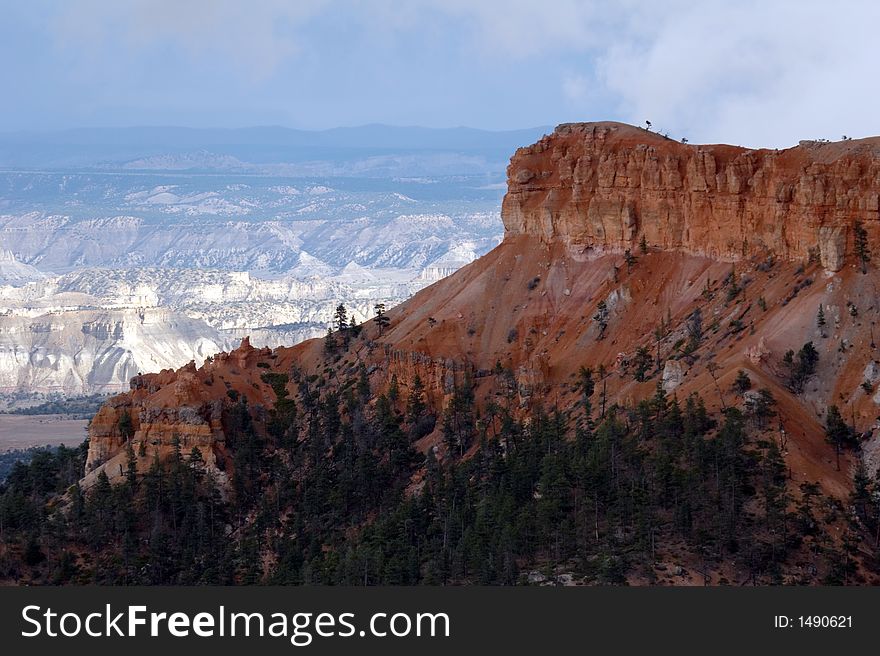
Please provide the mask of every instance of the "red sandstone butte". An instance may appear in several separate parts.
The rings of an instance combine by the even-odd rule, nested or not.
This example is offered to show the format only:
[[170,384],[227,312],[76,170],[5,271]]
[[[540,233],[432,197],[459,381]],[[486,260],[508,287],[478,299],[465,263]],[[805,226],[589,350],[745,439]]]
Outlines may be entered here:
[[[109,401],[91,423],[87,485],[101,469],[113,477],[121,475],[128,448],[119,432],[119,415],[129,412],[134,426],[133,446],[141,467],[168,454],[175,436],[188,449],[196,445],[221,479],[232,471],[223,422],[235,398],[246,397],[258,431],[276,396],[263,378],[266,371],[324,380],[328,391],[366,365],[374,395],[384,391],[395,375],[403,398],[417,373],[427,387],[427,402],[440,413],[455,384],[468,375],[474,382],[478,401],[505,403],[524,415],[541,405],[580,413],[573,378],[581,366],[606,367],[608,403],[631,405],[654,394],[658,383],[680,399],[697,392],[711,409],[742,402],[730,390],[739,369],[748,372],[755,389],[767,387],[779,402],[776,432],[794,481],[819,481],[826,492],[842,497],[850,490],[848,454],[839,472],[822,424],[827,404],[838,403],[865,436],[863,451],[872,472],[880,458],[880,442],[875,438],[880,394],[865,392],[862,382],[880,383],[880,357],[874,345],[880,276],[872,263],[864,275],[853,248],[856,222],[864,226],[873,249],[879,253],[880,138],[828,143],[806,142],[786,150],[753,150],[727,145],[685,145],[632,126],[608,122],[565,125],[512,157],[502,212],[506,238],[495,250],[389,311],[391,325],[383,332],[371,321],[338,360],[326,357],[321,338],[273,351],[243,346],[203,364],[134,378],[131,391]],[[820,353],[819,370],[799,396],[785,388],[783,355],[811,340]],[[640,345],[661,356],[662,369],[640,384],[624,367]],[[688,318],[697,307],[703,315],[704,339],[696,353],[683,354]],[[416,445],[447,458],[438,429]],[[608,310],[604,336],[594,317],[601,301]],[[815,324],[820,304],[828,322],[823,333]],[[628,267],[622,254],[628,249],[638,260]],[[296,399],[296,383],[286,389]],[[733,282],[740,291],[729,298]]]

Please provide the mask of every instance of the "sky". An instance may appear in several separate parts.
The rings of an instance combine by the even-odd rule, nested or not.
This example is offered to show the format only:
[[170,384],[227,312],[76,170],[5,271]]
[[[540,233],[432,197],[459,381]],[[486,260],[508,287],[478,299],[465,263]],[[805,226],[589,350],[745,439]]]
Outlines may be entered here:
[[283,126],[315,129],[376,123],[438,127],[466,126],[497,130],[549,125],[571,121],[616,120],[639,124],[649,119],[655,128],[694,143],[734,143],[750,146],[785,147],[803,139],[880,135],[880,86],[878,82],[880,3],[874,1],[698,0],[691,1],[499,0],[9,0],[0,0],[0,132],[105,126],[174,125],[197,127]]

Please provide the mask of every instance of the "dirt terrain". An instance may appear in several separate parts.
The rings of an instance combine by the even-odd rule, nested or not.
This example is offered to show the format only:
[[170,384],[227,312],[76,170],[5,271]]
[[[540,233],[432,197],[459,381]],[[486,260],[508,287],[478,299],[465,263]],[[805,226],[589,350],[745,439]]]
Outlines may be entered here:
[[71,419],[64,415],[20,415],[0,414],[0,452],[5,452],[39,446],[50,445],[54,446],[62,444],[71,447],[78,446],[85,438],[89,420]]

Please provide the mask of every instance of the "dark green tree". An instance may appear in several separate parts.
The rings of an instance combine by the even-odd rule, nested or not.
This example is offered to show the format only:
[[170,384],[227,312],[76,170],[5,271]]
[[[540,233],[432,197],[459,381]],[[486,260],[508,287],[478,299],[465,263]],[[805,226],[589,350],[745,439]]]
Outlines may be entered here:
[[338,347],[338,344],[335,336],[332,330],[332,328],[328,327],[326,335],[324,339],[324,348],[325,354],[329,356],[335,353]]
[[593,319],[599,326],[599,334],[597,340],[603,340],[608,326],[609,311],[605,300],[600,300],[597,305],[596,313],[594,314]]
[[803,392],[806,383],[815,373],[819,359],[819,354],[812,342],[808,342],[800,348],[795,357],[793,350],[787,351],[783,359],[783,362],[789,370],[788,383],[789,388],[794,392],[799,394]]
[[702,324],[703,320],[701,308],[695,308],[689,317],[687,323],[688,342],[686,348],[687,353],[695,351],[701,345],[703,334],[703,328]]
[[374,308],[375,312],[375,322],[379,328],[379,335],[383,334],[384,330],[389,326],[390,320],[386,313],[386,307],[384,303],[377,303]]
[[396,373],[392,375],[389,387],[388,394],[388,399],[392,404],[396,403],[399,397],[399,383],[398,378]]
[[751,380],[747,372],[743,370],[739,370],[733,384],[733,389],[735,393],[741,396],[750,389],[752,385]]
[[855,251],[860,263],[862,273],[866,274],[871,255],[868,240],[868,236],[867,231],[861,221],[856,221],[854,225],[854,241]]
[[117,424],[118,430],[120,435],[124,441],[128,441],[133,437],[134,433],[132,418],[130,412],[126,409],[119,414]]
[[585,417],[590,418],[592,411],[591,400],[595,390],[595,382],[593,376],[593,371],[592,367],[585,367],[581,366],[579,370],[576,384],[581,393],[581,398],[584,409]]
[[851,429],[845,422],[842,417],[838,407],[835,405],[830,405],[827,410],[826,415],[826,438],[835,448],[837,466],[838,472],[840,469],[840,455],[845,444],[851,440]]
[[469,449],[472,443],[475,424],[474,390],[472,379],[467,373],[462,383],[455,386],[452,396],[444,411],[442,428],[445,442],[451,452],[457,452],[460,457]]
[[350,341],[351,335],[350,325],[348,321],[348,314],[347,310],[343,304],[339,304],[334,313],[334,324],[342,342],[343,346],[347,347]]
[[334,313],[334,324],[338,332],[339,331],[346,331],[349,327],[347,310],[343,304],[339,304]]
[[406,419],[408,423],[413,424],[417,422],[426,412],[426,408],[424,394],[424,385],[418,372],[414,377],[407,403]]
[[761,388],[756,395],[750,396],[746,399],[746,410],[759,430],[764,430],[767,426],[768,421],[776,415],[776,401],[769,389],[765,388]]
[[643,346],[639,346],[637,349],[633,359],[634,373],[635,380],[642,382],[645,380],[645,375],[653,364],[653,359],[647,347]]

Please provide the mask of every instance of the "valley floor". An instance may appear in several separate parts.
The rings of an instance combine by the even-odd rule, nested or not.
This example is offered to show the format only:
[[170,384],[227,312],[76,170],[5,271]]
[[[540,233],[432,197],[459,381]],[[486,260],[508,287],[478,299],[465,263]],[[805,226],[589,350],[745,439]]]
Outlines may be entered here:
[[0,414],[0,453],[21,449],[27,449],[31,447],[48,445],[55,446],[62,444],[72,447],[79,445],[86,437],[87,420],[79,419],[71,419],[65,415],[14,415]]

